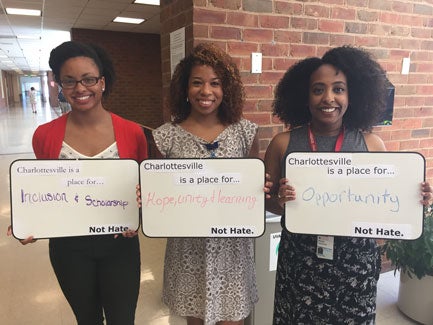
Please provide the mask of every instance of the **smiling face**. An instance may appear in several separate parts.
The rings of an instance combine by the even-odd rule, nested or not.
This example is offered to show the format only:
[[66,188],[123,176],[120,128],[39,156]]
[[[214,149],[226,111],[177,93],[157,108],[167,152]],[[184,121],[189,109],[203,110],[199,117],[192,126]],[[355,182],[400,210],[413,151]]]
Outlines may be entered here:
[[222,82],[216,74],[212,67],[205,65],[197,65],[192,68],[188,84],[188,97],[191,107],[191,115],[212,116],[218,116],[218,108],[222,102],[223,96]]
[[349,96],[346,77],[343,72],[338,70],[333,66],[328,64],[324,64],[317,69],[311,76],[310,80],[309,101],[309,109],[312,115],[312,127],[316,132],[328,134],[332,135],[340,130],[342,123],[343,117],[347,109],[349,101]]
[[[81,110],[88,110],[97,107],[102,107],[102,103],[101,103],[103,91],[105,87],[105,81],[103,77],[100,78],[94,86],[85,86],[80,83],[76,83],[75,87],[71,88],[63,88],[63,93],[66,99],[71,105],[72,109]],[[65,61],[60,70],[60,81],[70,80],[74,80],[76,81],[91,77],[100,77],[100,73],[98,68],[94,61],[90,58],[81,56],[71,58]]]

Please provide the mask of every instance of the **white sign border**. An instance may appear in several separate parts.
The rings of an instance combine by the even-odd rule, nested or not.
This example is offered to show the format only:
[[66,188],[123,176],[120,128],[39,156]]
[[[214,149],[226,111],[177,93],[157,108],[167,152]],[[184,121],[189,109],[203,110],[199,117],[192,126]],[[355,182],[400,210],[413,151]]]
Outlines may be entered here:
[[[265,208],[264,204],[265,196],[263,189],[265,176],[263,160],[256,158],[165,158],[163,159],[147,159],[140,164],[140,181],[142,202],[141,215],[141,222],[143,234],[150,238],[169,237],[235,237],[256,238],[262,236],[265,231]],[[247,216],[243,211],[249,203],[239,203],[238,206],[218,204],[221,190],[219,187],[233,187],[229,192],[235,195],[254,198],[254,205]],[[184,189],[178,180],[182,177],[188,181],[194,178],[196,183],[199,177],[206,176],[210,179],[214,178],[220,181],[224,174],[234,178],[240,177],[241,183],[245,183],[249,187],[241,193],[237,189],[241,185],[232,183],[226,184],[219,183],[215,184],[187,184]],[[182,206],[176,203],[178,196],[195,186],[194,195],[206,197],[207,203],[200,207],[196,206],[191,207],[186,204]],[[202,173],[198,169],[146,171],[144,165],[153,163],[167,167],[171,164],[204,164]],[[156,192],[157,198],[169,198],[166,205],[154,206],[149,207],[149,196]],[[242,224],[234,219],[233,215],[243,219],[248,218],[253,221],[248,224]],[[215,191],[215,200],[210,203],[211,191]],[[158,184],[153,180],[159,173]],[[214,209],[206,208],[214,203]],[[157,202],[154,196],[151,203]],[[185,222],[191,224],[185,227]],[[155,188],[155,185],[164,188]],[[170,195],[164,195],[168,191]],[[160,176],[166,174],[165,178]],[[148,188],[147,184],[151,184]]]

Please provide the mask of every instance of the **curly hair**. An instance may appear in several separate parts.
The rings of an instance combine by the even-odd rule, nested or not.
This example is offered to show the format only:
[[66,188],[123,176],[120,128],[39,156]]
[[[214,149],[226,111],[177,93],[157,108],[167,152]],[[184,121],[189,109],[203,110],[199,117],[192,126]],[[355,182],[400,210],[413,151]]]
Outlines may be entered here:
[[323,63],[332,65],[345,74],[347,80],[349,92],[349,106],[346,113],[343,118],[343,123],[348,127],[357,128],[363,130],[370,130],[378,121],[386,107],[387,81],[385,72],[369,53],[360,49],[348,46],[344,46],[329,50],[322,58]]
[[104,76],[105,82],[105,90],[103,93],[103,97],[107,97],[111,91],[116,77],[112,60],[106,51],[100,47],[94,44],[87,44],[75,41],[68,41],[61,44],[52,50],[50,54],[49,63],[57,83],[60,84],[60,70],[64,63],[69,59],[76,57],[87,57],[93,60],[98,68],[100,76]]
[[311,75],[323,64],[329,64],[345,74],[348,83],[349,103],[347,110],[343,117],[343,123],[346,127],[369,131],[379,120],[386,107],[387,84],[386,73],[367,51],[349,46],[342,46],[330,50],[321,58],[308,58],[297,63],[288,70],[278,84],[273,105],[273,114],[277,116],[287,125],[294,127],[306,124],[311,121],[311,114],[308,108],[310,80]]
[[273,102],[273,114],[277,116],[287,125],[294,127],[308,123],[311,119],[311,114],[308,108],[309,98],[310,76],[323,64],[321,59],[315,57],[311,57],[298,62],[290,67],[278,84],[276,88],[274,101]]
[[245,98],[245,94],[239,71],[232,58],[221,49],[215,45],[210,43],[201,43],[196,46],[189,55],[180,61],[175,70],[170,83],[170,96],[168,100],[168,105],[173,118],[173,123],[179,123],[185,120],[189,115],[191,111],[190,103],[186,101],[188,93],[188,87],[191,71],[194,66],[201,65],[205,65],[211,67],[222,83],[223,98],[218,110],[218,116],[221,122],[225,124],[232,124],[238,122],[242,115],[242,110]]

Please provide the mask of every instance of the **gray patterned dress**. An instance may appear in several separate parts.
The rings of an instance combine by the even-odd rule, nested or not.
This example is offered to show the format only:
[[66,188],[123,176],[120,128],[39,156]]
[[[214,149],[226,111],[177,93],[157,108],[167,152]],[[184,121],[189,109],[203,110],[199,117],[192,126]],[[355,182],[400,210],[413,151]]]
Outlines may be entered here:
[[[305,324],[313,325],[326,324],[349,324],[353,325],[374,324],[376,312],[376,289],[381,267],[379,250],[375,240],[367,238],[339,237],[334,237],[334,256],[332,261],[316,257],[317,236],[290,233],[283,228],[279,250],[276,280],[273,325]],[[286,154],[295,151],[311,151],[308,140],[307,127],[292,130]],[[362,133],[355,130],[346,130],[341,151],[368,151]],[[333,137],[316,136],[318,151],[333,151],[337,136]]]
[[[163,300],[169,307],[172,312],[178,315],[196,317],[204,320],[206,325],[211,325],[223,320],[237,321],[247,317],[258,300],[254,262],[253,239],[247,238],[168,238],[166,250],[164,272]],[[211,156],[216,158],[239,157],[244,157],[248,155],[257,131],[257,125],[243,118],[240,122],[230,125],[214,139],[218,142],[218,147],[210,151],[206,147],[206,141],[188,132],[178,125],[170,123],[165,124],[152,132],[159,151],[167,158],[207,158]]]

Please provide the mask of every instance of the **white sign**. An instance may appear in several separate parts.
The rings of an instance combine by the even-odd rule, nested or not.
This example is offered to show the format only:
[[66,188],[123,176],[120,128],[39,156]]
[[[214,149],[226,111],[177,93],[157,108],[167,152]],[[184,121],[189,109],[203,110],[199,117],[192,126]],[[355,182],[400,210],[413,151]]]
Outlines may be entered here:
[[30,236],[37,238],[46,238],[70,236],[113,234],[122,232],[128,229],[138,229],[139,223],[139,211],[136,201],[135,187],[138,182],[138,164],[135,160],[123,159],[95,159],[83,160],[15,160],[10,167],[11,193],[11,210],[13,234],[17,239],[24,239]]
[[172,76],[174,72],[177,65],[185,56],[185,27],[183,27],[179,29],[170,33],[170,58],[171,74]]
[[263,162],[259,159],[169,159],[155,160],[151,159],[143,161],[140,166],[140,176],[142,207],[142,228],[145,235],[152,237],[258,237],[263,234],[265,225],[264,191],[263,191],[265,174]]
[[425,163],[424,157],[420,153],[404,152],[359,152],[355,153],[339,152],[296,152],[288,154],[285,161],[286,175],[290,184],[294,186],[297,194],[296,200],[287,202],[285,206],[285,226],[290,232],[299,233],[393,239],[416,239],[421,235],[423,224],[423,207],[420,202],[421,198],[421,183],[424,179]]

